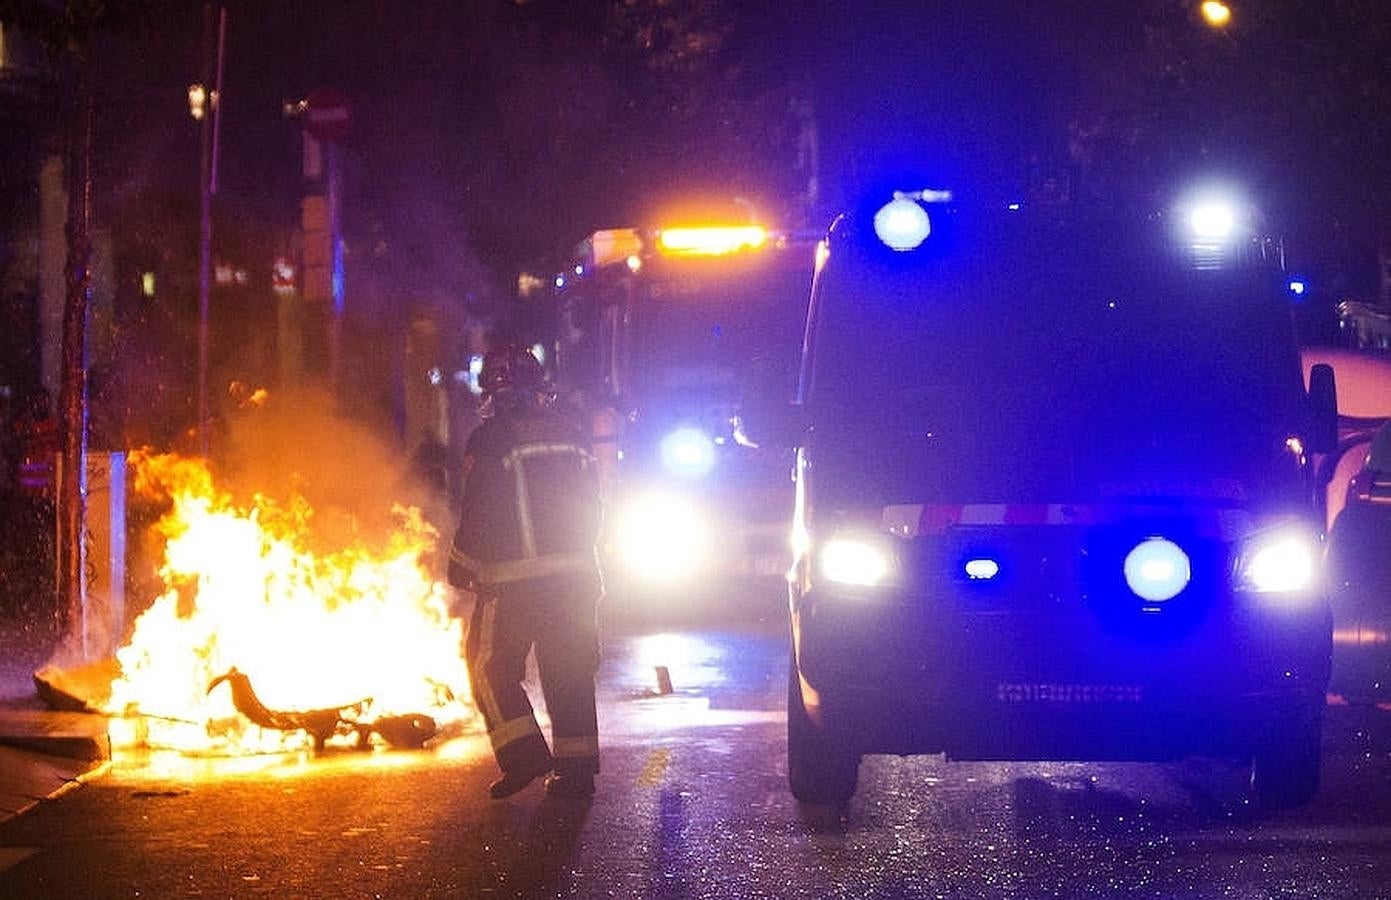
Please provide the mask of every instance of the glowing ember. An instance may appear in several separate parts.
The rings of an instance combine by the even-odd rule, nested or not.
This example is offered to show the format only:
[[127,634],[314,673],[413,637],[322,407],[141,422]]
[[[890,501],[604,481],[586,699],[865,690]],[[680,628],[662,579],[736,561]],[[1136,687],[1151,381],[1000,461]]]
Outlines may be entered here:
[[396,509],[399,526],[378,549],[361,542],[325,553],[313,552],[309,535],[313,512],[301,497],[283,506],[259,495],[249,508],[240,508],[217,488],[202,461],[132,453],[138,491],[169,495],[173,508],[157,526],[167,542],[160,574],[166,589],[137,620],[130,643],[116,653],[122,674],[112,685],[113,743],[216,753],[261,752],[310,746],[312,738],[302,731],[258,727],[234,707],[229,679],[208,687],[234,669],[246,675],[263,704],[277,711],[342,710],[343,723],[331,741],[353,743],[370,733],[373,723],[389,723],[402,716],[429,716],[445,730],[472,721],[466,670],[461,655],[462,623],[449,614],[446,589],[432,578],[421,562],[434,549],[438,536],[414,509]]

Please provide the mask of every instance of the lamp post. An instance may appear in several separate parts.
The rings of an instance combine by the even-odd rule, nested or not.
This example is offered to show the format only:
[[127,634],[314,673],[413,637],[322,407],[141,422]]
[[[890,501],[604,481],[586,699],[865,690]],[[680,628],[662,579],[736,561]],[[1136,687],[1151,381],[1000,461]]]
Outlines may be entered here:
[[[227,16],[225,7],[217,10],[215,32],[213,3],[206,3],[204,7],[204,81],[190,86],[188,93],[191,116],[200,124],[200,218],[199,241],[199,313],[197,379],[197,428],[200,454],[205,458],[210,455],[210,417],[208,391],[210,298],[211,292],[212,197],[216,193],[221,94]],[[210,93],[207,84],[213,85]]]

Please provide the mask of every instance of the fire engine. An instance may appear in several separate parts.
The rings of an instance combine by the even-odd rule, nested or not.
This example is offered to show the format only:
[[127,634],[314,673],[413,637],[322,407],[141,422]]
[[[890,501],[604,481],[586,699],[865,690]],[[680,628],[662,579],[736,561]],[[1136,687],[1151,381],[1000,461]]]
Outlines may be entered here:
[[817,237],[746,223],[701,221],[596,231],[581,243],[567,267],[554,278],[556,324],[553,366],[561,401],[588,411],[607,490],[606,589],[614,608],[694,608],[737,595],[736,588],[770,584],[776,598],[790,561],[785,521],[791,507],[791,455],[786,448],[758,447],[743,437],[736,426],[745,392],[753,381],[793,383]]
[[1306,388],[1281,268],[1282,251],[1251,208],[1222,193],[1183,195],[1141,213],[957,196],[910,186],[838,218],[819,247],[796,398],[768,404],[752,434],[797,448],[790,605],[791,657],[788,691],[788,772],[792,793],[802,801],[843,804],[854,794],[862,755],[940,753],[948,759],[1165,760],[1191,755],[1229,756],[1248,767],[1254,797],[1273,806],[1303,803],[1319,784],[1321,718],[1329,674],[1332,620],[1321,570],[1322,521],[1310,459],[1337,441],[1333,369],[1316,365]]

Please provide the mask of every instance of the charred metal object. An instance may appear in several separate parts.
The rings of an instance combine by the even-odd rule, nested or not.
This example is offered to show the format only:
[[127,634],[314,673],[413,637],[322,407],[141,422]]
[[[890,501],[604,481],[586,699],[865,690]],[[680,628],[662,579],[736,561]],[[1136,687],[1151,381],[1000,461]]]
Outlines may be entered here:
[[301,711],[272,709],[266,706],[256,693],[247,675],[235,667],[210,682],[207,689],[209,693],[224,682],[229,683],[235,708],[250,721],[265,729],[285,731],[304,731],[311,737],[316,752],[323,750],[327,740],[340,730],[357,733],[359,746],[367,747],[372,733],[378,733],[391,747],[418,749],[437,733],[437,725],[433,718],[422,714],[409,714],[384,716],[370,723],[361,721],[360,716],[367,700],[343,706]]

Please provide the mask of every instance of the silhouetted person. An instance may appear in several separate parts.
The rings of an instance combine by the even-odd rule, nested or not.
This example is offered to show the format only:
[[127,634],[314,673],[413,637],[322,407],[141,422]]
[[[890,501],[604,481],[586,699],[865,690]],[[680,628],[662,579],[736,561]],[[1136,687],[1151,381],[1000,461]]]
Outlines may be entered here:
[[[476,705],[482,713],[502,777],[489,787],[492,798],[510,797],[544,774],[549,793],[584,797],[592,794],[599,765],[594,681],[598,663],[597,615],[601,586],[596,550],[601,517],[597,465],[586,437],[564,416],[549,407],[551,399],[539,362],[526,349],[511,347],[486,353],[479,378],[487,417],[472,433],[466,446],[460,519],[450,555],[450,583],[476,595],[465,651]],[[552,729],[550,744],[540,730],[523,684],[526,658],[533,646]]]

